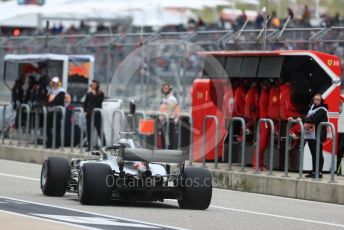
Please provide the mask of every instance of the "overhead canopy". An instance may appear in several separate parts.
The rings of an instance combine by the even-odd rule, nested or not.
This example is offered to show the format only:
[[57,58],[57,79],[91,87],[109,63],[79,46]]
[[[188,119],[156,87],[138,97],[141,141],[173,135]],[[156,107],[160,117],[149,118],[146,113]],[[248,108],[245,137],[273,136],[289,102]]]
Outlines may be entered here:
[[[230,6],[230,2],[223,0],[144,0],[130,0],[126,1],[120,0],[52,0],[46,1],[45,5],[41,6],[33,5],[18,5],[16,0],[12,0],[6,2],[0,3],[1,14],[0,15],[0,26],[19,27],[31,27],[33,28],[41,26],[42,19],[51,20],[55,20],[63,22],[67,20],[110,20],[130,17],[136,25],[143,25],[145,21],[150,26],[176,25],[183,23],[194,16],[187,10],[201,10],[208,7],[215,7],[219,5]],[[177,13],[166,9],[183,9]],[[153,14],[147,14],[151,12]],[[142,20],[143,16],[145,20]]]
[[[235,9],[224,8],[221,12],[221,17],[223,20],[227,20],[229,21],[231,20],[235,20],[244,13],[241,11],[243,10]],[[245,10],[245,14],[246,14],[248,20],[251,21],[255,21],[256,18],[259,12],[250,10]]]
[[158,11],[154,9],[149,9],[151,10],[146,10],[134,11],[132,24],[135,26],[158,26],[173,25],[177,25],[181,24],[186,25],[190,19],[192,19],[197,20],[197,16],[194,14],[189,10],[180,12],[182,11],[162,10]]
[[0,26],[7,26],[12,27],[16,26],[27,27],[37,27],[38,23],[38,16],[42,10],[42,9],[50,6],[54,6],[68,2],[69,0],[50,0],[46,2],[44,6],[32,5],[18,5],[17,0],[10,0],[12,1],[1,2],[0,5],[1,12],[0,17]]
[[35,54],[23,55],[9,54],[4,57],[4,61],[6,62],[17,63],[33,63],[44,62],[50,60],[55,60],[66,61],[68,60],[68,56],[67,55],[51,54]]

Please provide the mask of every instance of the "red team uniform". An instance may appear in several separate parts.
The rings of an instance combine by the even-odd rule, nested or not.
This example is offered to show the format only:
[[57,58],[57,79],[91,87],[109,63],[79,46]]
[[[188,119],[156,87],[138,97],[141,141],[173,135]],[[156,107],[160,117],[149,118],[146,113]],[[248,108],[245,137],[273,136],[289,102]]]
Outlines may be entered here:
[[235,116],[240,117],[244,117],[245,106],[245,102],[247,91],[247,89],[245,85],[241,85],[235,90],[234,99],[234,104],[233,113],[233,117]]
[[[264,152],[267,147],[268,143],[268,138],[270,134],[270,129],[267,124],[262,123],[260,126],[260,131],[259,160],[259,168],[262,169],[264,165]],[[259,99],[259,108],[260,106],[259,114],[259,118],[268,118],[269,106],[269,100],[270,90],[268,86],[264,86],[261,91]],[[252,164],[254,169],[256,166],[256,151],[254,151],[253,160]]]
[[[290,97],[291,93],[290,83],[288,82],[281,85],[280,100],[280,109],[281,119],[286,122],[288,118],[291,117],[295,118],[301,116],[301,114],[297,109],[292,102]],[[300,134],[300,128],[298,124],[294,124],[290,130],[290,134],[297,136]]]
[[260,93],[258,85],[255,83],[254,82],[248,91],[245,99],[244,116],[245,120],[246,118],[246,128],[252,133],[254,129],[254,126],[256,121],[259,116],[259,99]]
[[[264,87],[261,93],[259,102],[260,106],[260,118],[269,118],[276,121],[273,123],[277,124],[276,120],[279,120],[280,116],[280,88],[276,85],[270,88]],[[269,144],[270,130],[269,124],[263,122],[260,126],[260,131],[259,154],[259,170],[263,170],[264,164],[264,153]],[[253,160],[252,164],[255,169],[256,167],[256,152],[254,152]],[[279,127],[274,127],[276,130]]]

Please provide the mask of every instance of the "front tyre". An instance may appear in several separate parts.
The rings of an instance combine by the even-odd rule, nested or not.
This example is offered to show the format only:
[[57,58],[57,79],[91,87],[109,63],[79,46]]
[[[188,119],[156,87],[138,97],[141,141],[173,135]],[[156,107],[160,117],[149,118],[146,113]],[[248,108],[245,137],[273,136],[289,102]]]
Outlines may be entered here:
[[210,172],[206,169],[193,167],[189,167],[184,169],[182,176],[181,187],[182,198],[178,201],[179,207],[183,209],[187,209],[204,210],[208,208],[210,204],[212,196],[212,178]]
[[82,167],[80,172],[79,179],[79,199],[82,204],[103,205],[108,203],[111,197],[111,193],[113,185],[113,176],[111,167],[109,165],[97,163],[85,163]]
[[44,195],[51,196],[63,196],[67,190],[67,186],[68,180],[70,173],[70,166],[68,160],[64,158],[56,157],[48,157],[42,165],[40,181],[40,186],[42,191]]

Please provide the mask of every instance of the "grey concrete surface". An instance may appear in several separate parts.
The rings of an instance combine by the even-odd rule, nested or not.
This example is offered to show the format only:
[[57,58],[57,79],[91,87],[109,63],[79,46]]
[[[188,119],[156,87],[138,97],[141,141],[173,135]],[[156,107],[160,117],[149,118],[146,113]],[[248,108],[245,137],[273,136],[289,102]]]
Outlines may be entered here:
[[170,228],[166,226],[156,225],[148,223],[144,223],[139,221],[110,217],[112,216],[105,216],[100,214],[84,212],[76,210],[72,210],[67,208],[43,204],[10,198],[5,198],[0,196],[0,217],[3,212],[14,214],[21,217],[29,217],[32,219],[49,221],[52,223],[47,227],[42,227],[41,223],[32,223],[34,228],[38,227],[44,229],[51,229],[50,225],[55,227],[55,223],[62,224],[62,223],[67,226],[72,226],[86,229],[109,230],[125,230],[146,229],[169,230],[178,230],[181,228]]
[[[246,172],[240,172],[240,167],[234,165],[232,171],[227,171],[227,164],[223,163],[219,163],[219,169],[213,169],[213,163],[207,163],[207,168],[211,171],[213,178],[213,186],[219,188],[258,193],[286,197],[341,204],[344,204],[344,177],[340,176],[335,177],[336,183],[329,183],[330,179],[330,174],[323,174],[324,178],[320,181],[315,181],[308,178],[298,178],[298,173],[289,173],[289,177],[284,177],[282,172],[275,171],[273,176],[267,175],[269,171],[265,171],[259,174],[255,174],[253,168],[245,168]],[[70,159],[74,157],[87,157],[87,153],[80,154],[78,149],[75,148],[73,153],[66,147],[64,151],[56,150],[48,150],[40,148],[35,148],[31,145],[27,146],[23,146],[9,145],[7,141],[6,144],[0,145],[0,159],[14,160],[16,161],[36,163],[41,163],[49,156],[60,156]],[[202,164],[198,162],[194,162],[193,165],[198,167]]]
[[8,230],[22,230],[33,229],[37,229],[38,225],[41,229],[58,230],[74,230],[81,229],[81,228],[74,226],[69,226],[62,223],[56,223],[52,224],[52,223],[46,220],[43,220],[15,214],[0,211],[0,219],[2,224],[2,228]]
[[114,202],[106,206],[89,206],[81,205],[77,199],[77,195],[68,193],[63,197],[47,197],[42,194],[39,187],[39,178],[41,166],[38,164],[27,163],[5,160],[0,160],[0,196],[35,202],[78,210],[96,213],[115,217],[119,217],[170,226],[191,229],[241,229],[283,230],[298,229],[303,230],[308,229],[312,230],[331,229],[344,229],[344,218],[341,217],[344,210],[344,206],[333,204],[295,199],[229,190],[221,189],[213,189],[213,196],[211,205],[208,210],[204,211],[184,210],[179,209],[176,201],[172,201],[168,200],[163,203],[142,203]]

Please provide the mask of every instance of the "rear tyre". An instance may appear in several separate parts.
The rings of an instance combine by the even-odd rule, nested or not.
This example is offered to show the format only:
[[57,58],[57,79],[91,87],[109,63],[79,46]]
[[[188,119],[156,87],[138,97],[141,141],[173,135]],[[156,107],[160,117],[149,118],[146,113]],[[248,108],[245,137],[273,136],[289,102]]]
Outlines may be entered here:
[[67,190],[67,186],[68,180],[70,173],[70,166],[68,160],[64,158],[56,157],[48,157],[48,159],[44,161],[41,171],[40,186],[42,191],[44,195],[51,196],[63,196]]
[[207,169],[201,168],[189,167],[184,169],[182,176],[181,188],[182,198],[178,201],[179,207],[183,209],[187,209],[204,210],[208,208],[210,204],[212,196],[212,178],[210,173]]
[[114,179],[113,176],[111,167],[109,165],[97,163],[86,163],[82,166],[79,178],[79,199],[82,204],[89,205],[103,205],[108,203],[110,199]]

